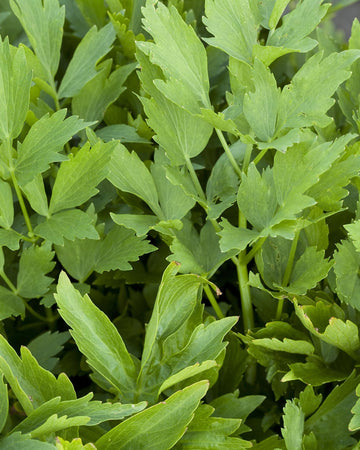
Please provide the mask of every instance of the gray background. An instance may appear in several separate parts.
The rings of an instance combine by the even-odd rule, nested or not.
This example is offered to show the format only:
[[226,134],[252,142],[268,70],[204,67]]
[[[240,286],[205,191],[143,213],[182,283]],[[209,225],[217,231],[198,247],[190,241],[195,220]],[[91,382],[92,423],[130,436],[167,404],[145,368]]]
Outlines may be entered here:
[[360,21],[360,1],[358,1],[358,2],[341,10],[336,14],[335,21],[337,27],[343,29],[345,32],[347,37],[349,37],[351,29],[351,26],[354,19],[356,16]]

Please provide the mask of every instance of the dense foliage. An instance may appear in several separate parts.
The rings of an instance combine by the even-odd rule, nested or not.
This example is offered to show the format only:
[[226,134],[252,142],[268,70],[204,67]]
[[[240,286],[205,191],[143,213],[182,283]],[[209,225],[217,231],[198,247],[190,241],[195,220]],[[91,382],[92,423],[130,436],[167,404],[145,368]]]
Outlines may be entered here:
[[360,339],[360,23],[355,18],[349,42],[331,25],[334,12],[355,1],[344,0],[330,5],[317,0],[8,0],[0,5],[0,449],[238,449],[339,450],[360,448]]

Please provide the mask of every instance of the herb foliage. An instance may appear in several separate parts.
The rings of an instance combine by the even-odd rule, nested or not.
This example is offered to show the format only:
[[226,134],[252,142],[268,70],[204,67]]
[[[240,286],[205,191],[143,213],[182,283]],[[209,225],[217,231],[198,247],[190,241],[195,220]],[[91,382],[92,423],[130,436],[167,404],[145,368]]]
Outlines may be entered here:
[[0,448],[55,449],[239,449],[338,450],[358,448],[360,437],[360,198],[360,23],[355,18],[348,43],[332,24],[332,14],[355,1],[338,1],[332,5],[321,0],[8,0],[0,6]]

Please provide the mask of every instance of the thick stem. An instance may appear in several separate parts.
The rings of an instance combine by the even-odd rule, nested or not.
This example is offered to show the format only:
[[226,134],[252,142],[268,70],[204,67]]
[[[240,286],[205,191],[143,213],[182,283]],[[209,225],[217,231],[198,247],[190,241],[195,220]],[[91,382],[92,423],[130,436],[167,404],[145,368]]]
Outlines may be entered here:
[[246,264],[249,264],[254,257],[257,252],[259,251],[266,240],[266,237],[262,237],[262,238],[258,240],[246,256],[246,261],[245,259]]
[[221,319],[225,317],[222,312],[210,288],[206,283],[204,286],[204,290],[215,312],[219,319]]
[[255,165],[259,163],[262,158],[264,157],[268,150],[269,149],[265,149],[261,151],[254,160],[255,161],[253,161]]
[[6,284],[15,295],[17,295],[17,290],[13,283],[11,281],[3,271],[0,271],[0,275],[2,279],[3,279]]
[[[292,273],[294,260],[296,252],[298,242],[300,234],[300,230],[295,233],[295,236],[291,246],[289,255],[285,272],[283,277],[282,284],[285,288],[288,284]],[[276,314],[276,320],[280,320],[282,314],[284,302],[284,298],[280,298],[278,304]]]
[[200,199],[205,202],[206,202],[206,197],[198,178],[194,168],[189,158],[186,158],[186,166],[188,170],[194,186]]
[[241,180],[242,174],[242,173],[232,153],[231,152],[229,147],[221,130],[220,130],[216,128],[217,129],[215,129],[223,148],[232,166],[239,177]]

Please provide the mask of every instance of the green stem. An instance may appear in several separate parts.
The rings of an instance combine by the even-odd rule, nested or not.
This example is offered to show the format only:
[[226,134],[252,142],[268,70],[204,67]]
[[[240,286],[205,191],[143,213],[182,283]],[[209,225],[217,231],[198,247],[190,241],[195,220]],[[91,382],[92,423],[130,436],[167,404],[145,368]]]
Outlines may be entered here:
[[34,238],[30,238],[20,233],[13,229],[11,230],[16,233],[22,240],[29,242],[34,243]]
[[1,277],[10,289],[14,294],[17,294],[17,290],[13,283],[11,281],[3,271],[0,271],[0,275]]
[[217,129],[215,129],[223,148],[232,166],[239,177],[241,180],[242,174],[242,173],[232,153],[231,152],[229,147],[221,130],[220,130],[216,128]]
[[253,146],[252,144],[248,144],[246,148],[246,150],[243,163],[243,170],[246,174],[247,172],[247,170],[250,163],[252,151],[253,150]]
[[[245,332],[254,328],[254,317],[250,291],[248,270],[247,265],[247,260],[246,249],[239,253],[238,259],[237,272],[241,297],[241,303],[243,319],[244,329]],[[244,215],[239,211],[239,227],[246,228],[246,219]]]
[[206,283],[204,286],[204,290],[215,312],[219,319],[221,319],[225,317],[222,312],[210,288]]
[[188,170],[195,188],[200,199],[206,203],[206,197],[198,178],[190,159],[186,157],[186,166]]
[[26,309],[27,310],[35,317],[41,321],[44,322],[48,323],[49,322],[48,318],[45,317],[36,312],[26,301],[27,300],[23,299],[23,302]]
[[[285,272],[283,277],[282,284],[285,288],[288,284],[292,273],[295,255],[299,238],[300,234],[300,230],[295,233],[295,236],[291,246],[289,255]],[[282,314],[284,302],[284,298],[280,298],[278,304],[276,314],[276,320],[280,320]]]
[[266,237],[261,237],[263,238],[259,239],[246,256],[245,262],[247,263],[245,264],[249,264],[254,257],[257,252],[259,251],[266,240]]
[[253,161],[256,166],[265,155],[267,153],[268,149],[265,149],[261,151],[254,160],[255,161]]
[[10,170],[11,177],[20,206],[21,209],[25,220],[26,225],[28,229],[28,234],[31,239],[34,235],[33,230],[28,213],[26,207],[22,194],[21,190],[16,179],[15,174],[13,169]]

